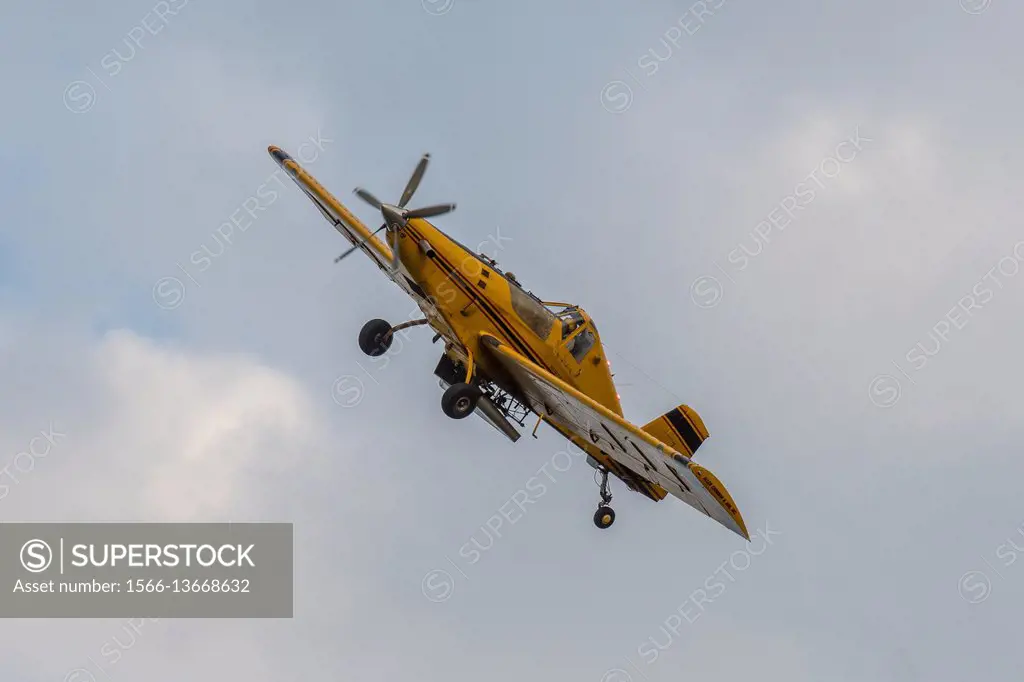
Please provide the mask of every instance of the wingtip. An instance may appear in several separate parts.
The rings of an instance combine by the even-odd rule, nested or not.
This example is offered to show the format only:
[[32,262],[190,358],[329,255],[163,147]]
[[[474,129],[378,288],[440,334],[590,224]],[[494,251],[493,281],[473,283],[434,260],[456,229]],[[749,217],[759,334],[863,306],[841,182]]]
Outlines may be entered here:
[[290,156],[280,148],[275,145],[269,145],[267,150],[271,157],[280,164],[282,164],[286,161],[290,160]]
[[728,523],[723,518],[722,523],[749,542],[750,540],[749,533],[742,515],[738,507],[726,488],[711,471],[691,460],[688,467],[697,477],[700,482],[713,496],[719,504],[720,508],[726,512]]
[[747,543],[751,542],[749,533],[744,520],[737,510],[737,513],[734,517],[731,513],[728,518],[728,522],[722,522],[725,526],[744,539]]
[[735,516],[730,515],[736,527],[736,532],[748,542],[750,542],[750,536],[744,519],[741,512],[736,508]]

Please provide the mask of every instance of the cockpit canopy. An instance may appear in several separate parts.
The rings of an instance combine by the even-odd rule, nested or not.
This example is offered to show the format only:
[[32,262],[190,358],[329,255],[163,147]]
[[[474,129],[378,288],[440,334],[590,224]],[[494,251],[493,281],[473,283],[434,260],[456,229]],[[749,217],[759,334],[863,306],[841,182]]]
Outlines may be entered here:
[[546,340],[551,333],[556,322],[560,322],[562,342],[577,362],[582,362],[596,342],[596,329],[590,317],[578,306],[561,303],[546,303],[524,289],[512,272],[501,272],[494,259],[480,252],[476,257],[508,281],[512,307],[516,313],[538,337]]
[[586,319],[583,312],[576,306],[566,306],[555,313],[557,318],[562,321],[562,339],[566,338],[579,327],[586,323]]
[[562,338],[574,359],[578,362],[582,362],[583,358],[587,355],[594,345],[596,340],[595,334],[596,330],[590,317],[579,306],[567,305],[556,312],[556,317],[562,322]]

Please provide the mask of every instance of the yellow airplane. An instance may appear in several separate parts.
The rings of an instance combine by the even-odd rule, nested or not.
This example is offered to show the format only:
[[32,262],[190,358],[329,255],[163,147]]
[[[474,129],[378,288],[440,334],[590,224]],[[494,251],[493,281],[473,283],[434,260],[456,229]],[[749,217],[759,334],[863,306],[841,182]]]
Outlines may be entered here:
[[[524,426],[529,413],[538,415],[533,437],[542,420],[587,453],[587,462],[601,474],[600,499],[593,523],[607,529],[614,521],[608,478],[613,473],[630,489],[658,502],[669,493],[750,541],[743,518],[727,490],[710,471],[693,461],[694,454],[709,434],[699,414],[682,404],[640,428],[625,420],[610,370],[610,365],[593,320],[577,305],[543,301],[524,289],[512,273],[500,270],[493,259],[474,253],[425,219],[453,211],[454,203],[406,209],[426,170],[430,155],[423,155],[396,205],[384,203],[362,188],[354,193],[382,213],[384,223],[373,233],[285,151],[273,145],[267,150],[327,219],[353,246],[335,261],[361,249],[387,276],[416,301],[425,318],[394,325],[379,319],[368,321],[359,334],[359,346],[366,355],[380,356],[389,349],[395,331],[427,323],[444,342],[444,352],[435,370],[445,390],[440,403],[445,415],[459,420],[475,412],[515,442],[521,435],[511,422]],[[386,243],[375,235],[385,229]]]

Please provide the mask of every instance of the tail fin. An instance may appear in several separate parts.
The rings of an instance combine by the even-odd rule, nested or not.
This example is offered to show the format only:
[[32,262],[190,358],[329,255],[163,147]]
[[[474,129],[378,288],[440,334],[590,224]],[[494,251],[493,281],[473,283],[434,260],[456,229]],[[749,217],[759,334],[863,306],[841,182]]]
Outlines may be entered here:
[[699,415],[691,408],[686,405],[681,405],[643,426],[644,431],[681,453],[692,457],[703,441],[709,437],[709,433]]

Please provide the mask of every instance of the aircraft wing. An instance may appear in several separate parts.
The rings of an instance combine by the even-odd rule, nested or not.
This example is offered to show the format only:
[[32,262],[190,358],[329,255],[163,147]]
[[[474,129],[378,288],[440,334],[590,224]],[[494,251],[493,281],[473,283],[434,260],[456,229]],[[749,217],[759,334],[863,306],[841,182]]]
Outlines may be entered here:
[[618,464],[624,466],[640,477],[658,485],[671,494],[748,540],[749,536],[741,514],[726,489],[711,472],[578,391],[489,334],[482,334],[481,341],[516,379],[530,403],[533,410],[593,443]]
[[284,151],[272,145],[267,150],[277,163],[310,199],[329,222],[354,246],[365,240],[361,248],[386,274],[394,280],[390,268],[392,257],[392,251],[383,241],[372,235],[371,231],[312,176]]

